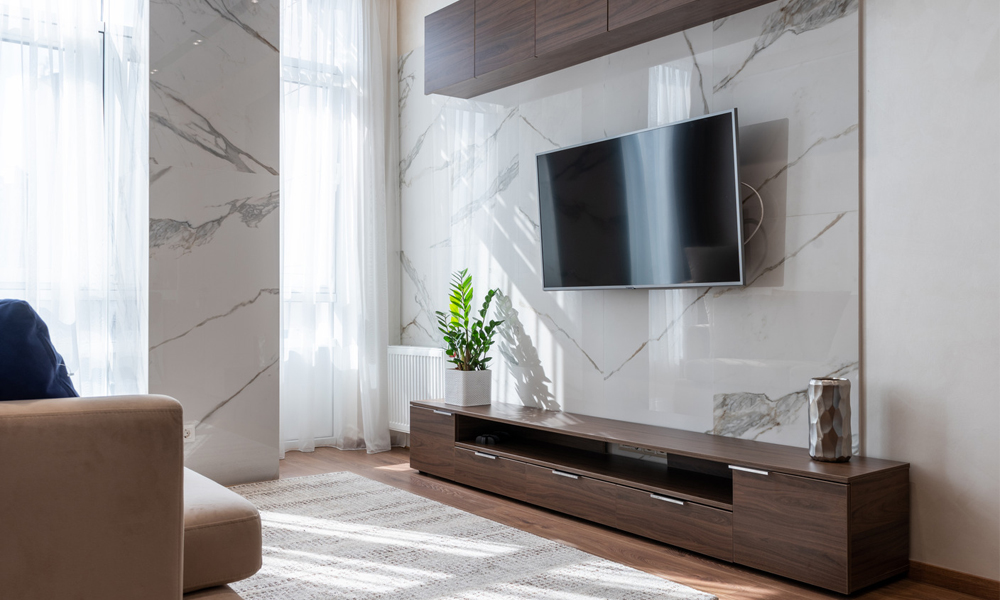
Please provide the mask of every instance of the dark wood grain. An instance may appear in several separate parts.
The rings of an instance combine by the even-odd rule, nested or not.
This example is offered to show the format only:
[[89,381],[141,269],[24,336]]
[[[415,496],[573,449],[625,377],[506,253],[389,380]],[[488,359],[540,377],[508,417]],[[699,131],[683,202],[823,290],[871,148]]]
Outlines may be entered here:
[[535,55],[542,55],[607,32],[608,28],[608,0],[535,0]]
[[909,577],[915,581],[962,592],[976,598],[987,600],[1000,600],[1000,581],[990,579],[974,575],[916,561],[909,561]]
[[662,463],[643,461],[617,455],[590,453],[542,443],[521,441],[515,439],[496,446],[487,446],[458,442],[457,447],[492,453],[545,468],[561,470],[608,482],[677,497],[728,510],[732,508],[732,485],[730,480],[678,469],[672,469]]
[[733,481],[733,541],[735,562],[843,593],[849,593],[848,520],[849,486],[771,472],[768,476],[735,471]]
[[[582,31],[592,31],[593,24],[582,25],[581,33],[563,32],[557,35],[559,42],[550,44],[543,38],[541,51],[535,46],[535,4],[529,0],[478,0],[490,12],[481,17],[490,19],[515,5],[523,8],[520,14],[498,19],[518,23],[505,36],[510,39],[499,45],[491,38],[488,47],[481,50],[491,54],[480,67],[479,60],[481,41],[477,36],[475,43],[477,59],[474,76],[446,86],[434,88],[434,92],[456,97],[469,98],[600,57],[767,3],[769,0],[622,0],[630,5],[608,6],[608,30],[587,36]],[[588,14],[596,18],[596,11],[589,0],[539,0],[539,3],[558,11],[561,4],[587,4]],[[527,55],[528,28],[526,18],[528,3],[531,8],[532,58]],[[634,10],[643,10],[642,4],[652,5],[646,18],[635,17]],[[612,29],[611,14],[617,15],[616,26]],[[558,22],[543,18],[557,28]],[[481,16],[477,6],[476,18],[477,24]],[[427,36],[425,46],[432,42]],[[547,35],[543,27],[542,36]],[[432,34],[425,30],[425,36]]]
[[533,59],[535,55],[535,0],[475,0],[475,76],[480,77],[488,73],[526,61]]
[[[619,443],[664,451],[669,453],[733,465],[769,470],[840,483],[860,481],[867,477],[880,477],[889,469],[907,470],[909,464],[867,457],[854,457],[847,463],[826,463],[812,460],[806,449],[642,424],[506,404],[499,404],[471,407],[446,407],[458,414],[487,419],[502,423],[588,438],[611,443]],[[442,402],[421,401],[413,404],[429,408],[445,408]]]
[[425,65],[424,88],[425,94],[434,93],[447,87],[468,80],[475,80],[475,0],[459,0],[454,3],[425,17]]
[[573,479],[555,474],[557,470],[527,465],[526,470],[527,501],[533,504],[613,527],[616,521],[615,512],[617,491],[619,486],[583,476]]
[[[689,4],[698,4],[698,0],[608,0],[608,28],[612,30],[644,20],[656,17],[672,10],[678,10]],[[704,4],[719,4],[719,2],[709,2]]]
[[493,459],[479,456],[473,451],[459,448],[454,448],[455,461],[454,481],[520,500],[526,500],[525,483],[525,463],[498,457]]
[[416,469],[450,479],[454,472],[453,461],[455,430],[455,416],[437,413],[430,409],[411,406],[410,413],[411,466]]
[[909,533],[910,513],[908,471],[898,470],[887,473],[883,478],[870,478],[850,485],[850,588],[852,592],[895,575],[906,572],[909,566]]
[[[780,577],[728,563],[639,536],[512,500],[417,472],[409,467],[409,450],[402,448],[375,454],[318,447],[314,452],[287,452],[279,467],[281,479],[341,471],[349,471],[397,488],[581,550],[717,596],[722,600],[843,600],[842,595]],[[900,577],[876,588],[870,588],[851,596],[852,600],[975,600],[973,596]],[[941,585],[954,579],[933,577]]]
[[689,502],[679,505],[655,498],[650,493],[620,487],[617,496],[617,528],[727,561],[733,561],[733,513]]

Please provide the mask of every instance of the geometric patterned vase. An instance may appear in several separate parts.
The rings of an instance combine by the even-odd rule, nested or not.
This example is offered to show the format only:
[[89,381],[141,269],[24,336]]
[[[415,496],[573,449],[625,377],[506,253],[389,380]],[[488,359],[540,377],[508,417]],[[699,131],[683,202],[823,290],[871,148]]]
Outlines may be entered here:
[[848,462],[852,455],[852,442],[850,392],[851,386],[849,379],[824,377],[810,380],[808,391],[809,399],[809,454],[814,460],[828,462]]

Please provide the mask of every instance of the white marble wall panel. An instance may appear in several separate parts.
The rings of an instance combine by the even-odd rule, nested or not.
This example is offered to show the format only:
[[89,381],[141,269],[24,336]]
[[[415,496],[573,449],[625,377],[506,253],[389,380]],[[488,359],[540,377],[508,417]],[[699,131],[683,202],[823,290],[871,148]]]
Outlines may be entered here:
[[[418,346],[439,343],[431,314],[445,305],[449,272],[468,266],[479,290],[496,285],[503,293],[501,315],[508,320],[496,352],[495,400],[802,446],[806,446],[805,391],[810,377],[835,374],[856,378],[858,370],[858,24],[856,0],[783,0],[471,100],[423,95],[422,14],[400,13],[400,79],[401,91],[402,342]],[[747,247],[748,287],[650,291],[542,291],[535,153],[736,107],[741,125],[741,179],[761,190],[765,207],[762,228]],[[751,232],[761,214],[755,199],[746,203],[747,230]]]
[[197,423],[195,441],[184,446],[187,466],[225,484],[276,478],[278,469],[279,247],[279,11],[279,0],[151,0],[150,159],[150,392],[171,395],[184,405],[184,421]]

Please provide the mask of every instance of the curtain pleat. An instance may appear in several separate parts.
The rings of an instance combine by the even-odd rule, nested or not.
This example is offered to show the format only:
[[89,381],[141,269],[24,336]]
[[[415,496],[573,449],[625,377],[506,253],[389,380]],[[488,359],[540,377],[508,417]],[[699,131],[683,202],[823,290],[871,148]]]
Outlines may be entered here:
[[319,445],[379,452],[389,448],[386,359],[388,339],[388,264],[386,232],[386,207],[397,192],[395,172],[398,160],[395,0],[284,0],[282,7],[282,293],[281,433],[284,449],[310,451]]

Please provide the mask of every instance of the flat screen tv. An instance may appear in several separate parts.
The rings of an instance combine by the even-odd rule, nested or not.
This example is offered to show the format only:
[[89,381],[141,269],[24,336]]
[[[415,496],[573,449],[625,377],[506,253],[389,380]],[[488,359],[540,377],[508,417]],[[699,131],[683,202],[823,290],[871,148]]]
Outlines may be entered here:
[[639,132],[537,154],[543,277],[545,290],[738,286],[745,284],[742,217],[739,174],[737,113],[735,109]]

